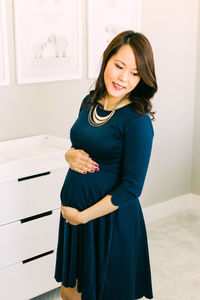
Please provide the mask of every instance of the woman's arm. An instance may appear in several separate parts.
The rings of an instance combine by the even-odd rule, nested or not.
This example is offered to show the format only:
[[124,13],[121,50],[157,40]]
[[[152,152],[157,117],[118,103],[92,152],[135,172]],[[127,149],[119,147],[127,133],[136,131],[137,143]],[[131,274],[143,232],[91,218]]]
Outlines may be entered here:
[[118,209],[118,206],[113,205],[111,201],[111,195],[106,195],[106,196],[96,203],[90,207],[84,210],[79,212],[79,221],[82,223],[86,223],[93,219],[103,216],[112,212]]

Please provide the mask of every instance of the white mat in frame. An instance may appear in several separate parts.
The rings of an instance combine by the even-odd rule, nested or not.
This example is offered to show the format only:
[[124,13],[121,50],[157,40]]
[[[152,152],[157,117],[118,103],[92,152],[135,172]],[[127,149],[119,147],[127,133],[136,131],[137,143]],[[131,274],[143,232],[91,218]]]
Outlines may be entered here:
[[21,84],[37,82],[43,82],[64,80],[73,79],[78,79],[82,77],[82,0],[67,1],[63,0],[14,0],[15,32],[16,55],[17,71],[17,82]]

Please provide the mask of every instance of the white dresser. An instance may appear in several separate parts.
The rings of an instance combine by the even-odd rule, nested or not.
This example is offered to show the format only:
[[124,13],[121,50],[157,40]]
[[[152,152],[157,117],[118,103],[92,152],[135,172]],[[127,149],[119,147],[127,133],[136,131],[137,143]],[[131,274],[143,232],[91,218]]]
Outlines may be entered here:
[[35,136],[2,142],[0,142],[0,299],[5,300],[26,300],[34,297],[60,286],[54,279],[55,260],[60,210],[60,191],[68,169],[68,165],[64,158],[65,151],[71,147],[71,142],[62,138],[46,135]]

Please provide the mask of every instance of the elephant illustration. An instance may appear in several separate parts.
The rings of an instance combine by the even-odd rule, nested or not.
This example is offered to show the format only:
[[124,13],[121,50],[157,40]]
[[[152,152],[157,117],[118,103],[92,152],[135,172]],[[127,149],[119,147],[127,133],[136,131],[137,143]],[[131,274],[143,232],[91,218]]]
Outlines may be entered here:
[[55,53],[55,57],[66,57],[67,55],[67,51],[68,43],[67,39],[63,36],[54,34],[55,33],[51,33],[48,38],[47,41],[49,43],[50,43]]
[[34,55],[35,58],[42,58],[44,49],[47,45],[47,43],[43,42],[39,43],[38,43],[34,45],[33,46],[32,48]]
[[111,24],[108,25],[104,28],[106,33],[108,34],[108,39],[105,41],[108,43],[119,33],[124,30],[123,29],[123,28],[117,25]]

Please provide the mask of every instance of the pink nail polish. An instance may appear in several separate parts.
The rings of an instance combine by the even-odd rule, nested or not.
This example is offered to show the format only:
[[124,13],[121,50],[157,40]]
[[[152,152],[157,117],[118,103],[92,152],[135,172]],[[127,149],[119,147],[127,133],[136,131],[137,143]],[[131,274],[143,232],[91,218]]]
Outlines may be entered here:
[[90,172],[94,172],[94,170],[90,170]]
[[99,171],[99,168],[95,168],[96,171]]
[[88,173],[84,171],[83,174],[84,174]]

